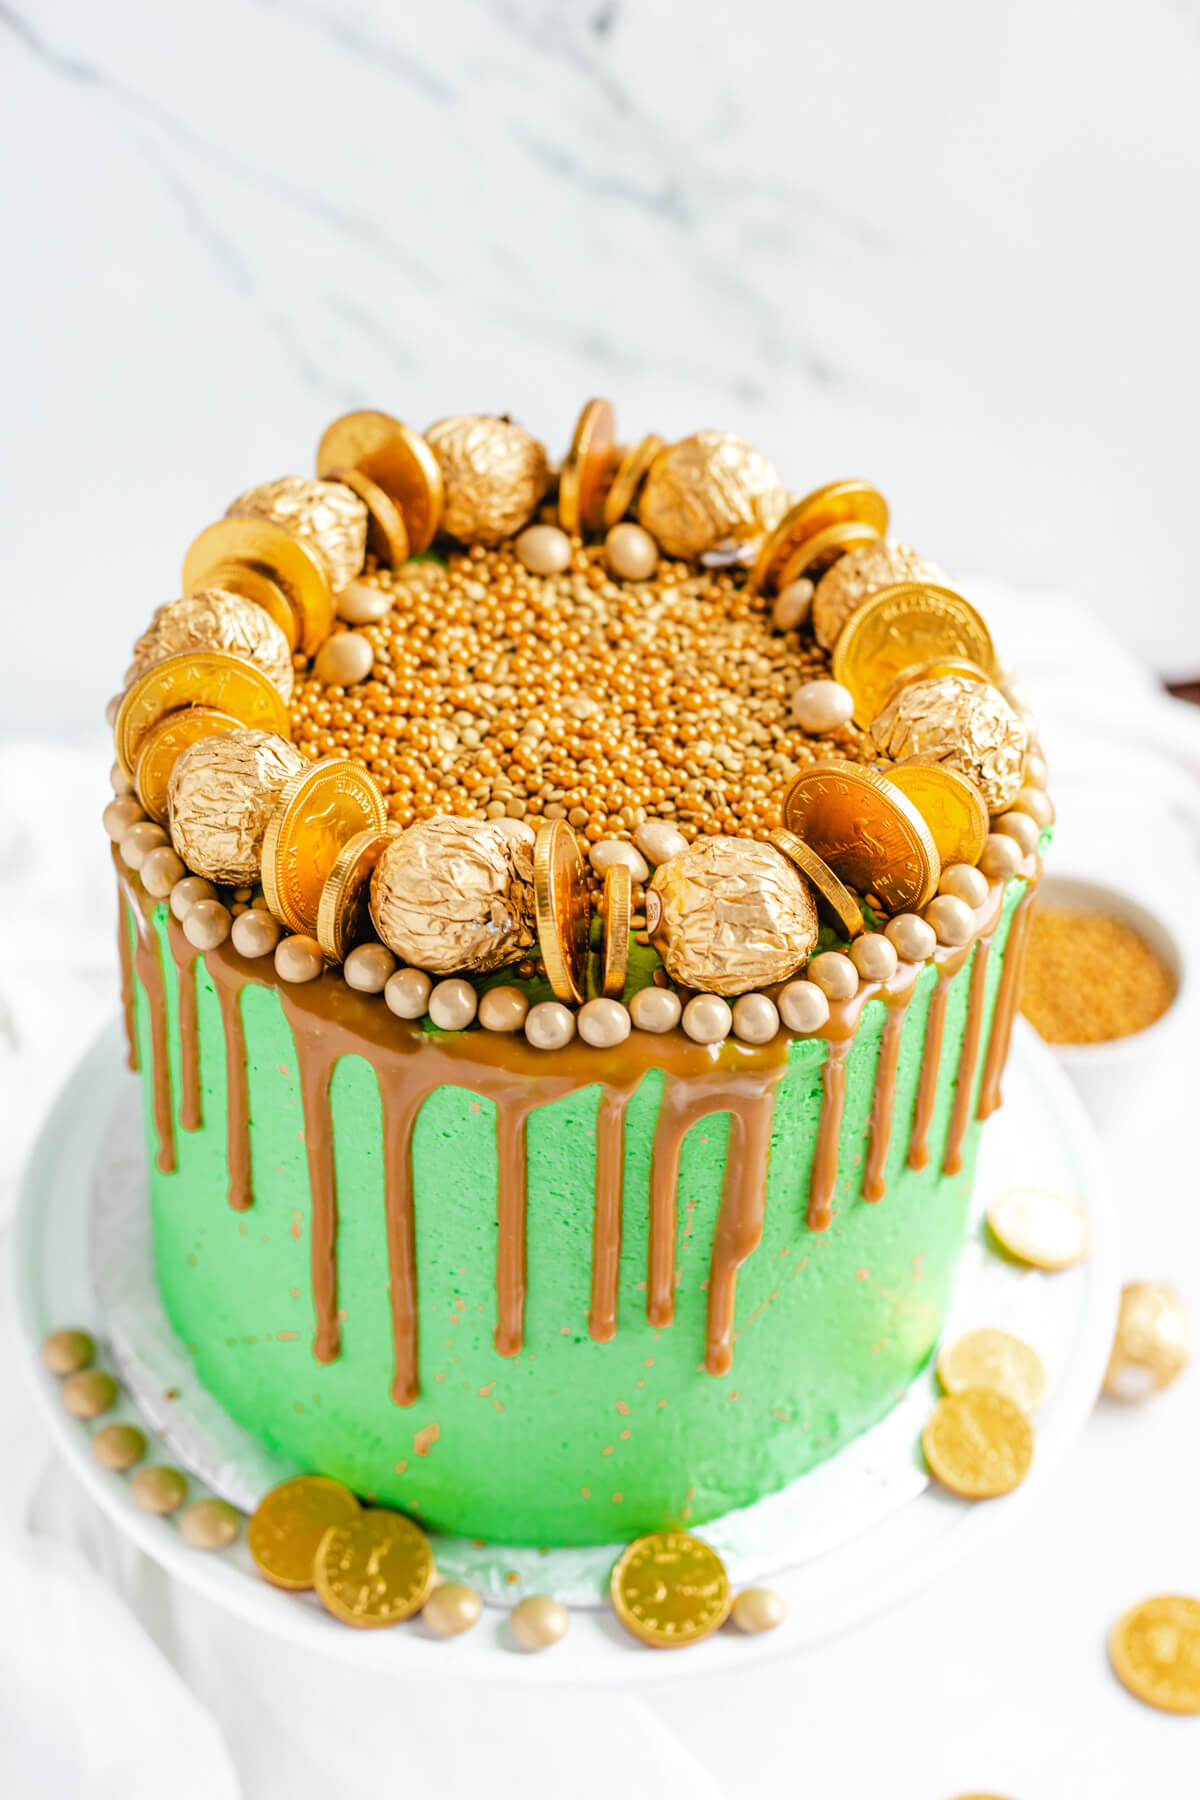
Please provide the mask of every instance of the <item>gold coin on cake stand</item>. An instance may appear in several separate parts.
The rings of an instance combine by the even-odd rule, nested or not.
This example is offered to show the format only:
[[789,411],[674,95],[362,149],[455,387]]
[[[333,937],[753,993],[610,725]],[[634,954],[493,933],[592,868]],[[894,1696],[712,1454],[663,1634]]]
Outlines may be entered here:
[[1052,1190],[1026,1187],[1006,1189],[988,1205],[986,1216],[989,1229],[1004,1250],[1017,1259],[1048,1272],[1061,1271],[1083,1260],[1090,1250],[1090,1227],[1087,1212],[1075,1197]]
[[331,1526],[348,1521],[360,1513],[358,1501],[345,1485],[322,1476],[300,1476],[281,1483],[266,1494],[247,1523],[247,1544],[259,1572],[273,1585],[292,1591],[308,1590],[314,1586],[314,1562],[320,1543]]
[[141,805],[150,818],[165,826],[168,822],[167,792],[171,771],[178,756],[192,743],[203,737],[244,729],[240,721],[230,714],[209,706],[193,705],[168,714],[156,722],[145,735],[139,748],[133,774],[134,790]]
[[806,843],[791,831],[779,826],[768,833],[769,841],[797,867],[815,889],[819,908],[849,939],[859,935],[865,929],[859,902],[824,860]]
[[365,830],[383,831],[387,811],[377,786],[365,767],[346,757],[327,756],[292,777],[284,787],[264,833],[261,857],[263,892],[272,915],[294,932],[315,936],[323,886],[348,840]]
[[[182,580],[185,596],[213,586],[232,587],[241,568],[268,580],[284,592],[296,612],[299,628],[299,648],[310,657],[331,631],[334,617],[333,598],[324,564],[317,549],[269,519],[255,516],[227,516],[204,529],[185,553]],[[252,582],[246,586],[245,598],[256,599]]]
[[922,1434],[922,1446],[929,1469],[946,1488],[966,1499],[996,1498],[1012,1491],[1025,1479],[1032,1462],[1034,1441],[1032,1428],[1022,1409],[1004,1394],[990,1389],[976,1387],[943,1397],[936,1405]]
[[357,832],[344,843],[321,889],[317,912],[316,935],[322,950],[331,962],[340,964],[365,935],[369,918],[368,907],[371,875],[385,847],[398,828],[386,827],[381,830],[370,827]]
[[360,470],[348,468],[337,471],[329,477],[348,487],[363,501],[368,510],[367,548],[383,566],[397,568],[408,559],[410,548],[407,530],[399,507],[379,485]]
[[902,583],[881,590],[867,598],[848,618],[835,644],[832,660],[832,677],[850,690],[855,702],[854,720],[865,729],[880,711],[900,676],[915,666],[952,657],[966,659],[988,674],[994,666],[994,654],[987,626],[973,605],[951,590],[924,583]]
[[611,402],[594,398],[585,404],[577,422],[570,447],[559,471],[558,508],[560,526],[571,535],[589,535],[597,533],[603,527],[605,499],[613,481],[619,453],[615,441],[615,417]]
[[849,522],[859,523],[870,528],[874,536],[881,537],[886,532],[889,514],[883,496],[871,485],[860,480],[850,479],[827,485],[794,502],[761,545],[747,584],[750,591],[772,591],[783,586],[781,574],[804,544],[825,528]]
[[639,441],[624,448],[611,486],[604,500],[603,525],[610,528],[621,521],[632,509],[651,464],[663,446],[665,440],[654,434],[648,434]]
[[861,521],[850,520],[824,527],[803,541],[783,566],[777,577],[777,587],[782,592],[794,581],[805,578],[816,582],[842,555],[879,541],[879,533],[871,526]]
[[545,973],[559,1001],[580,1004],[586,999],[590,914],[585,868],[575,835],[567,821],[559,820],[542,826],[535,840],[533,862],[535,908],[538,941]]
[[249,660],[223,652],[198,650],[178,653],[154,665],[132,683],[123,696],[114,723],[115,754],[124,772],[132,779],[140,747],[152,726],[167,714],[191,705],[204,705],[233,716],[241,727],[260,729],[290,738],[291,728],[288,707],[272,680]]
[[953,863],[978,864],[990,829],[987,806],[975,785],[958,771],[938,762],[917,757],[896,765],[882,767],[879,772],[911,801],[928,825],[943,866]]
[[330,1527],[321,1540],[313,1566],[314,1586],[325,1608],[342,1622],[363,1629],[387,1628],[411,1617],[422,1608],[434,1585],[436,1572],[430,1543],[418,1526],[401,1514],[380,1508],[361,1510],[356,1517]]
[[946,1393],[957,1394],[968,1388],[984,1388],[1004,1394],[1028,1415],[1034,1413],[1045,1399],[1046,1373],[1040,1357],[1033,1347],[1007,1332],[993,1328],[978,1328],[942,1345],[937,1362],[937,1374]]
[[841,879],[860,892],[877,895],[889,912],[900,912],[924,905],[935,894],[941,867],[929,827],[913,804],[874,769],[841,760],[833,760],[807,768],[795,777],[783,796],[781,811],[783,826],[807,844]]
[[624,863],[613,863],[605,871],[601,907],[603,933],[600,959],[599,988],[602,996],[619,999],[623,993],[628,970],[632,904],[632,878],[630,870]]
[[1163,1595],[1147,1599],[1123,1615],[1112,1627],[1108,1643],[1111,1664],[1119,1679],[1136,1698],[1157,1709],[1180,1714],[1200,1714],[1200,1600],[1189,1596]]
[[383,490],[401,511],[412,555],[422,553],[433,541],[443,512],[444,486],[440,463],[426,440],[402,422],[380,411],[360,410],[341,416],[326,429],[318,447],[316,463],[318,477],[345,480],[346,469],[357,469]]
[[683,1531],[661,1531],[637,1539],[628,1546],[611,1571],[610,1590],[613,1606],[622,1625],[643,1643],[656,1648],[682,1647],[702,1641],[718,1629],[727,1617],[733,1600],[730,1585],[722,1560],[708,1545]]

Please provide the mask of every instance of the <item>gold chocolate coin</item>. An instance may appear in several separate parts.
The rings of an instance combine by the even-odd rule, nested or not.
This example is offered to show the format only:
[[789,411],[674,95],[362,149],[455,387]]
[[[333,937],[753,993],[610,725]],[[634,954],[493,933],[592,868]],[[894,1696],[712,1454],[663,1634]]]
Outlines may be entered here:
[[853,893],[847,888],[824,860],[806,843],[789,830],[779,827],[768,832],[770,842],[797,867],[815,889],[819,908],[849,939],[863,932],[864,924],[860,906]]
[[583,859],[573,829],[562,819],[543,825],[536,837],[533,859],[535,909],[538,939],[545,973],[559,1001],[581,1004],[586,998],[590,910]]
[[915,758],[893,766],[884,767],[878,772],[912,802],[928,826],[943,866],[953,863],[978,864],[989,832],[989,818],[986,803],[973,781],[943,763]]
[[723,1561],[707,1544],[682,1531],[661,1531],[637,1539],[628,1546],[611,1571],[610,1589],[613,1606],[622,1625],[643,1643],[656,1648],[683,1647],[703,1640],[717,1630],[728,1616],[733,1599]]
[[560,525],[571,535],[592,535],[603,527],[605,500],[614,476],[618,455],[615,444],[615,416],[611,403],[603,399],[593,399],[586,403],[577,422],[570,447],[559,471],[558,508]]
[[968,1388],[983,1388],[1004,1394],[1027,1415],[1036,1412],[1044,1399],[1046,1388],[1046,1372],[1040,1357],[1032,1346],[1002,1330],[981,1327],[941,1346],[937,1363],[937,1373],[946,1394],[958,1394]]
[[181,752],[200,738],[244,729],[241,722],[230,714],[209,706],[191,705],[166,715],[151,726],[140,744],[133,772],[134,790],[145,812],[160,825],[168,825],[167,791],[172,768]]
[[1032,1463],[1034,1439],[1032,1427],[1022,1410],[1005,1394],[977,1386],[943,1397],[934,1408],[921,1439],[927,1465],[939,1481],[953,1492],[967,1499],[984,1499],[1002,1496],[1021,1485]]
[[1049,1189],[1009,1188],[990,1203],[986,1215],[989,1228],[1004,1250],[1016,1259],[1046,1271],[1057,1272],[1084,1260],[1090,1250],[1090,1229],[1087,1211],[1075,1197]]
[[213,586],[242,591],[237,585],[240,568],[260,580],[246,585],[245,597],[258,601],[263,576],[284,592],[296,613],[299,624],[299,648],[310,657],[329,634],[334,618],[333,599],[325,567],[317,549],[267,518],[252,516],[227,516],[209,526],[194,540],[185,557],[182,578],[184,596]]
[[230,561],[215,563],[209,577],[212,590],[228,592],[253,603],[266,613],[283,631],[289,650],[294,652],[299,648],[302,627],[297,608],[279,582],[261,570],[243,562]]
[[664,440],[655,434],[648,434],[639,441],[624,448],[611,486],[604,500],[603,525],[609,528],[618,523],[632,510],[651,464],[663,446]]
[[782,590],[798,579],[806,578],[815,582],[843,555],[879,540],[879,534],[873,527],[861,521],[850,520],[827,526],[805,539],[782,567],[777,578],[778,590]]
[[299,1476],[277,1486],[265,1495],[247,1524],[247,1544],[259,1572],[273,1585],[295,1592],[310,1589],[314,1584],[313,1568],[317,1550],[330,1527],[356,1517],[360,1510],[356,1497],[343,1484],[322,1476]]
[[973,605],[951,590],[924,583],[903,583],[877,591],[856,608],[844,624],[833,650],[832,676],[850,690],[855,700],[854,720],[865,729],[878,714],[901,674],[915,666],[951,657],[965,659],[989,674],[994,662],[992,643],[986,625]]
[[412,555],[425,551],[435,538],[444,505],[444,485],[440,464],[426,440],[402,422],[380,411],[362,410],[341,416],[326,429],[318,447],[316,463],[318,477],[345,480],[346,469],[357,469],[382,490],[400,510]]
[[363,502],[368,511],[367,548],[381,565],[391,568],[398,567],[407,560],[410,552],[408,533],[400,509],[388,494],[374,481],[360,470],[349,468],[337,471],[332,478],[351,489]]
[[363,1629],[387,1628],[409,1618],[421,1609],[433,1588],[436,1574],[431,1546],[421,1529],[402,1514],[379,1508],[365,1509],[349,1520],[331,1525],[320,1541],[313,1567],[314,1586],[325,1608],[344,1623]]
[[261,855],[263,892],[272,915],[294,932],[315,936],[322,890],[347,840],[368,829],[381,833],[386,821],[386,808],[375,782],[366,769],[347,757],[327,756],[289,779],[265,830]]
[[954,676],[983,685],[990,683],[990,677],[974,662],[962,657],[949,656],[933,659],[904,668],[884,697],[880,710],[907,686],[928,680]]
[[1137,1699],[1160,1710],[1180,1714],[1200,1714],[1200,1600],[1189,1596],[1163,1595],[1147,1599],[1123,1615],[1112,1627],[1108,1645],[1111,1664],[1120,1681]]
[[613,863],[605,871],[601,907],[603,933],[600,959],[599,988],[602,996],[619,999],[623,992],[628,970],[631,921],[632,878],[630,870],[625,864]]
[[784,827],[806,843],[840,878],[861,893],[876,894],[891,913],[923,906],[936,891],[941,868],[934,840],[923,818],[912,802],[874,769],[838,759],[807,768],[795,777],[783,796],[781,811]]
[[291,726],[288,706],[268,676],[246,659],[223,652],[198,650],[178,653],[152,666],[133,682],[122,697],[113,727],[117,760],[132,780],[139,750],[150,728],[167,714],[186,706],[203,705],[232,716],[240,727],[266,730],[290,739]]
[[854,478],[830,484],[811,493],[793,504],[762,544],[747,584],[750,591],[773,591],[783,586],[782,573],[804,544],[826,528],[849,522],[859,523],[870,528],[872,537],[881,537],[886,532],[889,514],[883,496],[869,484]]
[[317,912],[316,935],[323,952],[331,962],[340,964],[366,934],[371,874],[397,827],[367,827],[345,841],[321,889]]

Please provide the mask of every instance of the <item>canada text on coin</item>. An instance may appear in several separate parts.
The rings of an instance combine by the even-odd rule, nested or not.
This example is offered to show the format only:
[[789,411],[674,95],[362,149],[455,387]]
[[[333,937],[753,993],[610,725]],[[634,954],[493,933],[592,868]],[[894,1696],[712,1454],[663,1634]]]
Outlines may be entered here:
[[140,747],[151,727],[166,715],[188,705],[204,705],[235,718],[241,727],[266,730],[290,739],[291,730],[289,709],[272,680],[256,666],[246,659],[223,652],[200,650],[183,652],[157,662],[133,682],[124,694],[113,726],[117,761],[132,780]]
[[782,798],[782,826],[806,843],[844,882],[864,894],[875,894],[892,913],[923,905],[936,891],[941,866],[930,830],[914,805],[874,769],[837,759],[804,768],[793,780]]
[[950,657],[965,658],[990,675],[995,661],[989,631],[977,610],[959,594],[931,584],[909,582],[882,589],[864,601],[848,618],[833,649],[832,677],[848,688],[855,699],[855,721],[865,729],[878,714],[902,672],[916,665]]
[[616,1563],[610,1579],[610,1593],[617,1616],[629,1632],[645,1644],[658,1648],[683,1647],[700,1641],[719,1628],[729,1614],[733,1593],[721,1558],[706,1543],[680,1530],[651,1533],[631,1543]]
[[247,1544],[258,1569],[271,1584],[295,1592],[313,1587],[313,1566],[318,1547],[328,1528],[356,1516],[360,1509],[355,1496],[343,1484],[322,1476],[298,1476],[271,1489],[254,1511],[247,1526]]
[[271,912],[292,931],[311,935],[315,934],[323,886],[347,840],[363,830],[382,831],[386,818],[386,808],[374,780],[362,766],[347,757],[325,757],[287,782],[264,833],[261,863],[264,894]]

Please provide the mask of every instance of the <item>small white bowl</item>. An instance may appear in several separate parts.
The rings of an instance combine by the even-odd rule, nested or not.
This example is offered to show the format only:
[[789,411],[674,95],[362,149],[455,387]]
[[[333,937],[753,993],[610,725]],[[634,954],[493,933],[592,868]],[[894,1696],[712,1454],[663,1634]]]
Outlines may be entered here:
[[1165,1012],[1148,1027],[1120,1038],[1085,1044],[1052,1044],[1048,1046],[1069,1075],[1097,1124],[1103,1125],[1125,1110],[1164,1056],[1168,1054],[1192,986],[1185,942],[1172,924],[1121,889],[1094,880],[1055,874],[1044,877],[1038,896],[1038,904],[1115,917],[1136,931],[1169,969],[1175,981],[1175,996]]

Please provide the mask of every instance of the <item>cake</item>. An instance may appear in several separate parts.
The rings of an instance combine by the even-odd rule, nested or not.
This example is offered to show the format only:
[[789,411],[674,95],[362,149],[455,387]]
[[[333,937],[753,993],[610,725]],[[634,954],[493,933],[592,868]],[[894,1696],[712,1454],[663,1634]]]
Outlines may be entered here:
[[847,480],[795,500],[762,454],[723,432],[619,447],[611,407],[589,402],[557,473],[540,442],[506,418],[443,419],[423,436],[384,413],[349,414],[321,438],[315,477],[288,477],[242,495],[186,554],[182,596],[153,616],[114,708],[113,838],[125,1026],[143,1091],[155,1263],[163,1304],[201,1383],[245,1429],[295,1463],[440,1531],[509,1544],[589,1545],[711,1519],[789,1484],[893,1409],[938,1342],[961,1244],[982,1122],[997,1105],[1050,808],[1033,726],[977,612],[925,558],[888,536],[887,505],[869,484]]

